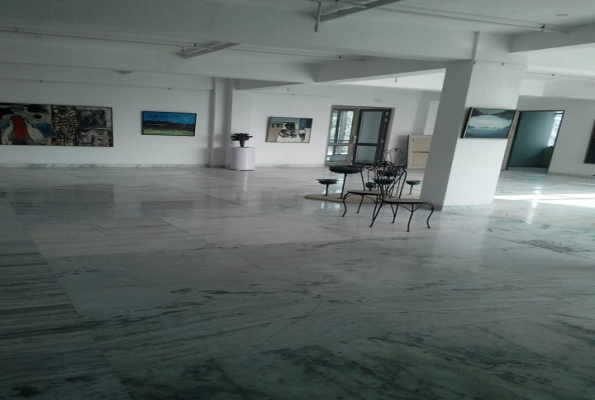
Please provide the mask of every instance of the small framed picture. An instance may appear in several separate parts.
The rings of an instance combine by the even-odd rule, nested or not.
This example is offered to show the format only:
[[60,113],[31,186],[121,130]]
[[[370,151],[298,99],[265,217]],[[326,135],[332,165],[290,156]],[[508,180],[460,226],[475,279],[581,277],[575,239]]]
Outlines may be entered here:
[[517,110],[490,109],[482,108],[471,108],[467,124],[462,136],[464,138],[489,139],[507,139]]
[[145,135],[182,136],[195,136],[196,118],[196,113],[190,113],[166,112],[146,111],[142,111],[142,134]]
[[272,117],[269,118],[266,142],[287,143],[309,143],[313,120],[309,118]]

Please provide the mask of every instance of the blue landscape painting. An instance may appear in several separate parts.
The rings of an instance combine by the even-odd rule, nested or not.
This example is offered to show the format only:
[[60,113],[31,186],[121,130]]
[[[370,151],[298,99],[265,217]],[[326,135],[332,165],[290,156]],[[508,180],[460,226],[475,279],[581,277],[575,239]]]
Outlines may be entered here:
[[142,116],[142,134],[147,135],[185,136],[195,136],[196,117],[195,113],[158,112],[153,111],[143,111]]
[[470,114],[468,121],[467,126],[463,135],[464,138],[481,138],[504,139],[508,138],[509,133],[516,111],[514,110],[472,108]]

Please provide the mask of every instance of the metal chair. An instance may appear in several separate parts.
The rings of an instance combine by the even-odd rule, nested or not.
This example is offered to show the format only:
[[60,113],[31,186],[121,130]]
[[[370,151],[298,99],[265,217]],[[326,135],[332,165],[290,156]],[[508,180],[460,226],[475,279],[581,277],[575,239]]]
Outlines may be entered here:
[[394,148],[389,150],[384,150],[382,157],[383,161],[388,161],[392,163],[397,166],[405,166],[407,159],[407,154],[402,149],[398,148]]
[[373,212],[373,217],[381,199],[385,197],[388,198],[395,196],[401,197],[401,195],[406,177],[406,171],[404,168],[395,166],[390,161],[382,161],[371,167],[367,167],[366,170],[368,176],[368,180],[364,185],[366,189],[360,190],[349,190],[343,197],[344,212],[342,216],[346,216],[347,208],[346,199],[351,196],[360,196],[361,199],[356,213],[358,214],[365,198],[371,199],[375,205]]
[[[396,218],[399,207],[403,207],[410,212],[407,228],[407,232],[410,232],[410,225],[414,212],[427,205],[431,211],[426,222],[428,228],[430,228],[429,221],[434,211],[434,205],[432,200],[416,199],[407,199],[401,198],[402,189],[407,178],[402,179],[401,189],[398,197],[392,196],[390,192],[382,192],[382,196],[377,200],[372,221],[370,227],[372,227],[382,208],[386,204],[390,205],[393,215],[392,223],[394,223]],[[403,170],[405,169],[401,167],[394,167],[399,168]],[[405,178],[406,174],[404,174]]]

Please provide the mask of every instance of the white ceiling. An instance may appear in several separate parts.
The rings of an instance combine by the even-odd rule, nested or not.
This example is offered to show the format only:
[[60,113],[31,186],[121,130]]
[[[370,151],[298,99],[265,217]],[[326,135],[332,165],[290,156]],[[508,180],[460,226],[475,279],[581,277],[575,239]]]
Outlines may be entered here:
[[[327,23],[344,23],[349,19],[351,23],[357,23],[357,20],[379,20],[403,24],[430,26],[444,29],[491,32],[513,34],[522,33],[527,30],[513,25],[521,25],[538,29],[545,24],[549,27],[557,29],[586,24],[595,22],[595,1],[591,0],[402,0],[393,4],[353,15],[341,21]],[[315,14],[317,9],[317,1],[309,0],[208,0],[208,1],[251,5],[303,13]],[[341,5],[341,0],[335,6],[333,1],[323,0],[324,13],[353,7],[348,4]],[[349,2],[367,3],[372,2],[367,0],[345,0]],[[484,22],[473,22],[468,20],[475,20]]]
[[[4,50],[2,63],[124,70],[132,70],[161,73],[230,77],[259,80],[267,79],[288,82],[305,82],[316,78],[318,67],[328,66],[340,70],[346,65],[356,64],[367,65],[371,58],[426,60],[452,60],[470,58],[474,32],[493,32],[514,35],[529,33],[545,24],[548,29],[568,30],[577,25],[595,24],[595,0],[405,0],[321,24],[319,33],[313,33],[318,2],[307,0],[170,0],[166,3],[161,0],[103,0],[101,5],[91,0],[53,0],[45,12],[39,8],[49,3],[39,0],[3,0],[3,12],[0,16],[0,29],[28,28],[31,34],[0,32],[0,43],[18,43],[23,49]],[[595,44],[527,53],[530,79],[540,81],[595,76]],[[440,74],[424,74],[405,77],[396,73],[392,78],[360,80],[355,84],[433,90],[442,84]],[[204,48],[229,40],[240,42],[236,47],[190,59],[181,59],[181,48],[193,44]],[[351,4],[322,0],[324,13],[350,8]],[[49,50],[54,47],[69,54],[59,60]],[[34,53],[45,48],[47,56],[34,57]],[[538,33],[547,41],[548,35],[565,35],[561,33]],[[366,4],[370,0],[347,0]]]

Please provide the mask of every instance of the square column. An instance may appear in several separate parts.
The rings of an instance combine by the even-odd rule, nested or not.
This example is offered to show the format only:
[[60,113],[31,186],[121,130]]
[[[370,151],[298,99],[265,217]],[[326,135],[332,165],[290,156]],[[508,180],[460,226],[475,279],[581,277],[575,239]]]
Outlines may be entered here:
[[452,62],[447,68],[422,190],[421,198],[434,200],[438,209],[447,206],[492,204],[507,143],[506,139],[462,139],[461,136],[466,123],[470,107],[498,109],[516,109],[521,86],[524,68],[517,64],[474,61]]

